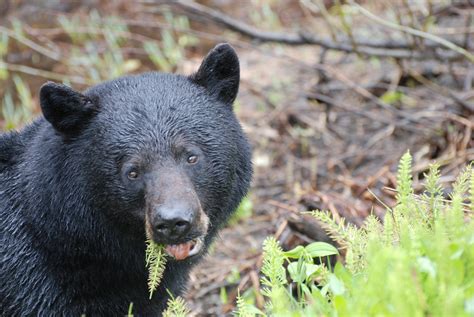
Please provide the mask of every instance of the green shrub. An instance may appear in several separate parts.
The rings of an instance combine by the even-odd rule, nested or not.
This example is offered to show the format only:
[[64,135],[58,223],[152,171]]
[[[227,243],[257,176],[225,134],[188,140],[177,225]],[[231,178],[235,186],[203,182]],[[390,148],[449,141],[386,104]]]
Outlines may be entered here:
[[[474,316],[474,224],[471,219],[474,208],[474,173],[471,165],[463,171],[454,184],[450,198],[442,197],[442,189],[439,185],[438,165],[432,165],[426,179],[425,194],[413,195],[411,176],[411,157],[408,152],[401,159],[398,174],[397,205],[388,209],[383,223],[370,215],[362,228],[335,222],[327,212],[316,211],[311,212],[321,223],[327,231],[340,245],[345,254],[345,264],[337,263],[333,271],[323,265],[316,265],[313,259],[336,253],[330,246],[323,243],[312,244],[304,248],[300,246],[284,253],[275,239],[269,237],[264,244],[264,261],[262,271],[263,295],[268,299],[263,312],[254,306],[244,302],[239,298],[237,304],[237,316],[454,316]],[[288,264],[285,269],[284,262]]]

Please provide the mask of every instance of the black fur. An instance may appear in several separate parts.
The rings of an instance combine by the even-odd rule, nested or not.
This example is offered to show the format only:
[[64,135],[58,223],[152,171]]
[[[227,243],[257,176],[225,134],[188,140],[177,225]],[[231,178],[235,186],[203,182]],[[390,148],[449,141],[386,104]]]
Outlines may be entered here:
[[[21,131],[0,135],[0,264],[0,316],[81,316],[118,316],[126,314],[129,305],[132,301],[135,315],[158,316],[164,308],[168,297],[166,289],[177,295],[184,289],[190,268],[199,260],[200,256],[180,261],[169,260],[160,288],[149,301],[145,263],[145,240],[144,211],[149,191],[159,192],[161,188],[143,188],[125,181],[121,171],[127,162],[140,162],[148,175],[166,181],[167,173],[159,173],[164,165],[181,171],[192,182],[203,209],[210,219],[210,228],[205,240],[206,248],[246,194],[251,178],[250,147],[230,106],[237,93],[239,76],[237,55],[229,45],[224,44],[216,47],[206,58],[196,75],[190,77],[159,73],[149,73],[121,78],[97,85],[81,94],[65,86],[49,83],[41,88],[41,105],[44,115]],[[182,150],[190,147],[199,152],[200,163],[189,167],[182,160]]]
[[48,120],[56,130],[66,135],[73,135],[79,132],[81,128],[87,124],[96,112],[97,108],[97,104],[95,104],[87,97],[65,85],[49,82],[42,86],[40,92],[40,103],[43,114],[46,120]]
[[226,44],[219,44],[207,55],[196,74],[192,76],[193,81],[207,89],[210,93],[222,102],[230,106],[234,101],[237,95],[240,77],[240,69],[237,55],[230,45]]

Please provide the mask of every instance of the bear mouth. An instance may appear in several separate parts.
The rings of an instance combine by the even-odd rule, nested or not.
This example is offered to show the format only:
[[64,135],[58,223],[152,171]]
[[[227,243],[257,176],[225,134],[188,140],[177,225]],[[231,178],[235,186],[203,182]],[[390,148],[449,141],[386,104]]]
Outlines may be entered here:
[[198,238],[176,245],[166,245],[165,250],[168,255],[172,257],[176,260],[183,260],[194,256],[200,253],[204,244],[202,238]]

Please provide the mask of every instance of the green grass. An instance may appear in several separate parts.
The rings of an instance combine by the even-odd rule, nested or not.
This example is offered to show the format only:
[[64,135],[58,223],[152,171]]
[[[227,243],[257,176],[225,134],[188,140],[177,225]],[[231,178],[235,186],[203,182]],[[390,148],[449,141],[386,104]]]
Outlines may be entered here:
[[408,152],[401,159],[398,175],[397,204],[388,209],[383,223],[373,216],[368,217],[362,228],[335,222],[327,212],[317,211],[311,212],[338,243],[345,254],[345,262],[336,264],[333,270],[317,263],[313,259],[337,253],[330,245],[318,243],[284,252],[275,239],[269,237],[264,243],[264,260],[262,270],[262,293],[267,300],[264,309],[260,310],[242,298],[238,298],[236,316],[463,316],[474,316],[474,224],[471,219],[474,208],[474,175],[472,164],[464,170],[453,185],[450,197],[442,197],[442,189],[439,185],[439,171],[437,165],[433,165],[426,176],[425,192],[420,195],[413,195],[411,175],[411,157]]

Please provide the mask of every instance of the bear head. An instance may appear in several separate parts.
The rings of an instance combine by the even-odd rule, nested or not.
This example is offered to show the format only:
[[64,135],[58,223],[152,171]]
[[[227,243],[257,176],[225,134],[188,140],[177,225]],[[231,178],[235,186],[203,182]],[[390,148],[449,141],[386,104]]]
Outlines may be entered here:
[[166,250],[177,260],[182,260],[202,254],[212,238],[236,208],[248,189],[251,177],[250,147],[232,109],[239,88],[239,61],[233,48],[227,44],[220,44],[210,51],[195,74],[186,76],[153,72],[140,75],[123,77],[94,86],[82,93],[60,84],[48,83],[41,88],[40,101],[42,112],[54,132],[51,137],[57,138],[71,163],[63,166],[80,169],[84,184],[92,194],[89,200],[94,209],[101,213],[126,235],[140,235],[166,246]]

